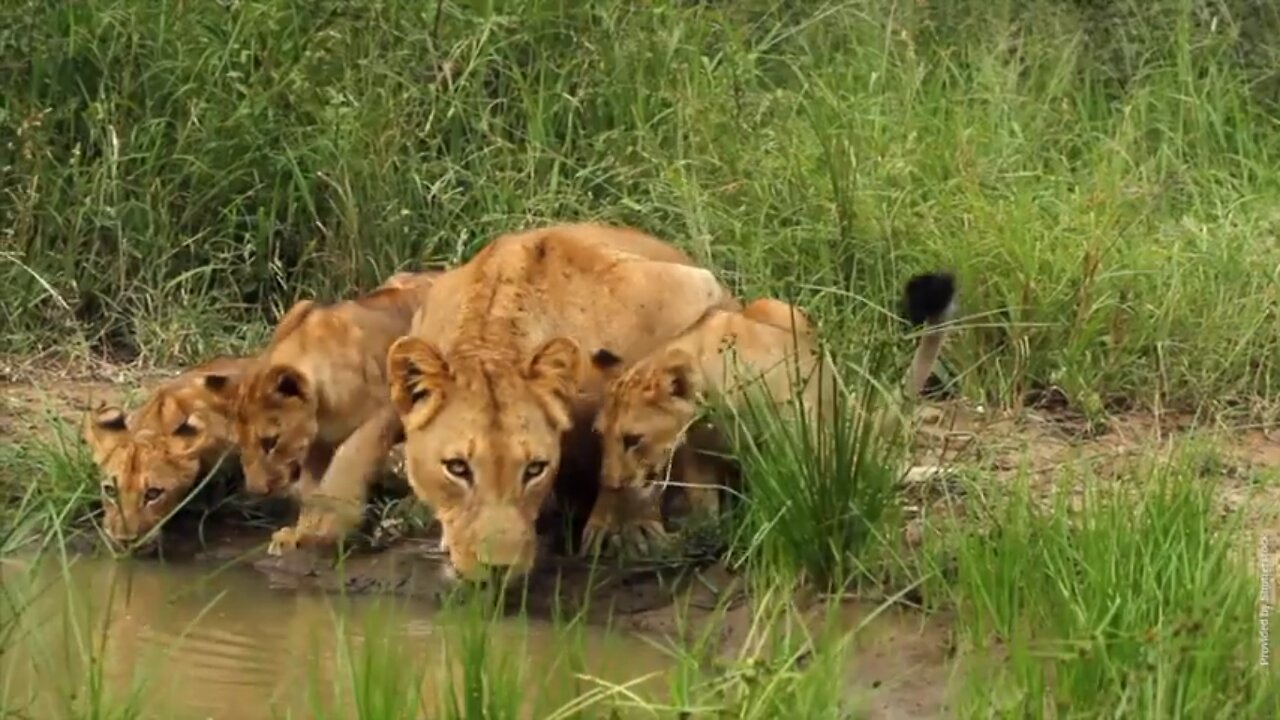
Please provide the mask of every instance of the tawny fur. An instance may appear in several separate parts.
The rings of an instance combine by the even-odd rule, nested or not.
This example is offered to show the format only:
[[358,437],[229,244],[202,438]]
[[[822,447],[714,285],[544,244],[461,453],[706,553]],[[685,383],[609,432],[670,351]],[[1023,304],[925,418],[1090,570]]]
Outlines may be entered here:
[[[713,307],[737,307],[736,301],[709,271],[695,267],[684,253],[637,230],[575,223],[497,237],[466,264],[440,277],[429,291],[426,306],[415,319],[411,336],[395,343],[387,359],[391,392],[404,433],[406,467],[413,489],[440,517],[454,568],[467,577],[495,566],[517,574],[528,571],[535,558],[534,522],[550,492],[562,457],[562,439],[577,417],[592,417],[604,387],[604,376],[586,363],[583,356],[604,351],[622,366],[647,354]],[[320,491],[340,495],[358,493],[360,488],[342,488],[335,473]],[[371,440],[368,455],[375,458],[386,451]],[[362,477],[357,464],[343,476]],[[383,441],[396,433],[383,431]]]
[[[233,421],[236,403],[243,379],[249,374],[257,358],[222,357],[198,365],[155,388],[143,403],[130,414],[118,406],[102,406],[85,416],[82,434],[103,476],[104,524],[110,539],[122,544],[147,536],[174,510],[197,481],[217,463],[240,463]],[[424,292],[438,272],[398,272],[379,287],[415,292]],[[280,323],[276,335],[293,331],[313,307],[310,303],[299,303]]]

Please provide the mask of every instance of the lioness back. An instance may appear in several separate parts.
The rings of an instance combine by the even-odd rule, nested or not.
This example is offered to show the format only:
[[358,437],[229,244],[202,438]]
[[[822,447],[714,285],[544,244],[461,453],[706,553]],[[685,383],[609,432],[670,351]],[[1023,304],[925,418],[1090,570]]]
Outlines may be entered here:
[[188,370],[156,387],[140,407],[127,415],[120,406],[102,406],[86,417],[82,433],[104,478],[101,489],[104,511],[104,524],[108,537],[119,544],[131,543],[152,531],[178,504],[213,463],[235,457],[235,446],[230,426],[232,407],[238,386],[251,361],[247,358],[220,357]]

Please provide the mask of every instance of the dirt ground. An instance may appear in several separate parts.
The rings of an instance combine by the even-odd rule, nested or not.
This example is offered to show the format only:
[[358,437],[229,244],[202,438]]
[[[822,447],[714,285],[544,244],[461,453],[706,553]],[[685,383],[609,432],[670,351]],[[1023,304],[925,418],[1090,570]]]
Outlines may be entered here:
[[[1124,482],[1132,463],[1153,453],[1183,447],[1195,439],[1205,441],[1201,476],[1218,487],[1224,513],[1242,512],[1246,527],[1255,533],[1280,534],[1280,439],[1263,427],[1193,427],[1190,415],[1130,413],[1113,417],[1101,432],[1091,431],[1083,420],[1061,412],[995,413],[962,401],[925,407],[918,462],[976,469],[993,490],[1025,471],[1035,488],[1046,489],[1065,466],[1088,467],[1099,477]],[[729,607],[728,615],[716,624],[721,655],[741,652],[752,617],[739,580],[716,563],[588,570],[584,564],[571,558],[552,558],[529,580],[526,609],[535,614],[550,613],[553,598],[569,611],[586,605],[588,618],[601,623],[608,616],[616,628],[659,636],[698,631],[719,607]],[[943,617],[924,618],[908,609],[895,607],[880,615],[860,637],[849,682],[873,718],[935,717],[944,714],[945,689],[954,669],[952,637]],[[248,532],[216,533],[199,553],[249,562],[275,586],[436,596],[443,590],[441,557],[432,538],[405,539],[385,551],[350,554],[340,567],[304,552],[273,559],[262,552],[270,529]],[[84,412],[102,402],[121,402],[127,387],[147,386],[170,373],[136,373],[106,366],[78,372],[52,364],[0,360],[0,439],[13,444],[50,431],[50,416],[62,417],[77,427]],[[949,508],[962,487],[944,478],[923,481],[907,489],[910,540],[922,517]],[[842,616],[850,628],[875,605],[848,601]]]

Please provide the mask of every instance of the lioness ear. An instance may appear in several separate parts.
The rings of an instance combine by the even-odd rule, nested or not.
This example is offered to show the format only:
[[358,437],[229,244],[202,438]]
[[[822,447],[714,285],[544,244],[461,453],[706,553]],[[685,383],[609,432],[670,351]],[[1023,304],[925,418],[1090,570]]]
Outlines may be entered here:
[[87,414],[83,429],[83,436],[96,462],[101,462],[114,446],[127,438],[126,416],[122,409],[116,406],[102,406]]
[[571,426],[570,407],[580,383],[580,375],[583,364],[579,345],[569,337],[556,337],[546,342],[532,353],[525,370],[525,375],[531,382],[536,393],[550,402],[544,408],[556,426],[563,430]]
[[699,382],[695,359],[691,353],[681,348],[671,348],[663,355],[659,368],[662,385],[660,389],[671,397],[683,400],[692,400],[699,391]]
[[444,388],[452,379],[452,371],[440,352],[433,344],[423,338],[404,336],[395,341],[388,350],[387,361],[387,375],[392,399],[401,415],[407,415],[416,405],[439,395]]
[[305,400],[310,396],[310,385],[308,379],[293,367],[280,365],[271,367],[267,372],[266,379],[267,387],[271,388],[273,392],[281,398]]
[[526,377],[532,380],[551,384],[568,395],[574,391],[579,383],[582,364],[580,346],[569,337],[557,337],[546,342],[532,353],[526,368]]

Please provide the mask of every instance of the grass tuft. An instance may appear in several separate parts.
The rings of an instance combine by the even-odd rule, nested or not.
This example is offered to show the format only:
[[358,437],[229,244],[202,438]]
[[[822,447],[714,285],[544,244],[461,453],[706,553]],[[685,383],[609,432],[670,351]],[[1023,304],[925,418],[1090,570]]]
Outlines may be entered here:
[[1280,709],[1280,677],[1259,663],[1259,582],[1236,518],[1218,514],[1212,488],[1186,464],[1176,460],[1154,463],[1124,485],[1103,485],[1088,476],[1067,472],[1046,500],[1021,483],[988,508],[978,508],[963,520],[943,524],[932,538],[940,565],[937,576],[950,575],[949,593],[958,612],[960,630],[970,645],[995,654],[972,685],[967,712],[997,708],[1000,713],[1096,716],[1265,717]]

